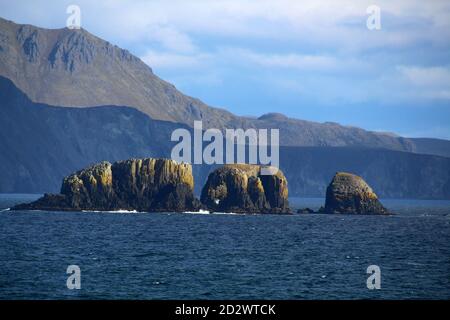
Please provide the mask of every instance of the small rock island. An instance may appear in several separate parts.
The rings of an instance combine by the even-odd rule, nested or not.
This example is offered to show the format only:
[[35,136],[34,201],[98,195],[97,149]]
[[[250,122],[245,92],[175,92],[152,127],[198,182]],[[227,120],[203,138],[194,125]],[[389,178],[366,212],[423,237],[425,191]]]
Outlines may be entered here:
[[351,214],[389,214],[388,210],[383,207],[374,191],[371,188],[361,177],[350,173],[342,172],[336,173],[327,189],[325,207],[323,210],[326,213]]
[[194,185],[191,165],[168,159],[133,159],[111,163],[105,161],[86,168],[70,175],[63,180],[60,194],[46,194],[35,202],[17,205],[13,210],[39,210],[62,211],[96,210],[100,211],[123,210],[133,210],[151,212],[170,211],[174,212],[195,211],[201,207],[199,200],[195,198],[193,191]]
[[201,194],[201,201],[209,210],[219,212],[250,213],[286,214],[291,213],[289,206],[287,180],[281,170],[272,175],[261,175],[262,166],[247,164],[228,164],[217,169],[210,173]]
[[[269,167],[251,164],[227,164],[212,171],[209,175],[201,193],[201,202],[194,196],[194,181],[191,164],[179,163],[170,159],[144,158],[146,159],[132,159],[111,163],[106,161],[98,163],[64,177],[59,194],[46,194],[41,198],[31,203],[16,205],[12,210],[84,211],[112,211],[123,210],[145,212],[183,212],[207,209],[213,212],[220,212],[246,214],[291,214],[288,198],[288,182],[282,171],[277,169],[274,174],[262,175],[263,169],[273,169]],[[337,172],[327,188],[325,206],[317,212],[307,208],[298,210],[297,213],[366,214],[390,214],[380,202],[376,194],[362,178],[351,173]]]

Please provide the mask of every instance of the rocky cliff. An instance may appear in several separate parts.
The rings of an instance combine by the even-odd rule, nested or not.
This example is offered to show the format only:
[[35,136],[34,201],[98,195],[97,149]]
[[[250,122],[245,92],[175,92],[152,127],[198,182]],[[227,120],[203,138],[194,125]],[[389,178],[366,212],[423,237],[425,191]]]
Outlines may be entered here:
[[[204,120],[204,127],[231,128],[280,128],[280,166],[290,182],[290,194],[294,196],[324,196],[329,179],[336,171],[350,171],[364,177],[382,198],[450,199],[450,141],[433,139],[409,139],[331,123],[317,123],[289,118],[279,114],[268,114],[256,119],[235,116],[223,110],[208,107],[198,100],[185,96],[170,84],[160,79],[137,57],[83,30],[56,29],[50,30],[28,25],[20,25],[0,18],[0,192],[13,193],[32,193],[57,192],[62,178],[75,170],[103,160],[112,162],[128,158],[169,157],[171,148],[170,134],[174,129],[191,127],[194,120]],[[211,166],[193,166],[194,175],[199,183],[196,192],[200,193],[200,187],[206,180]],[[426,155],[416,153],[438,154],[446,157]]]
[[287,181],[284,175],[279,169],[275,175],[261,175],[261,166],[245,164],[230,164],[219,168],[210,173],[201,195],[201,200],[210,210],[224,212],[247,213],[290,213],[288,201],[288,192]]
[[[132,158],[168,158],[174,144],[169,140],[174,129],[189,127],[171,122],[155,120],[133,108],[112,106],[85,108],[63,108],[34,103],[27,98],[10,80],[0,77],[0,151],[0,192],[9,193],[29,193],[60,192],[61,179],[80,168],[105,160],[112,162]],[[289,192],[292,197],[324,197],[331,176],[340,171],[352,172],[363,177],[376,191],[380,198],[450,199],[450,158],[381,149],[338,147],[280,147],[280,163],[281,169],[289,181]],[[193,174],[197,182],[195,192],[199,195],[208,175],[216,166],[193,165]]]
[[450,158],[381,149],[365,148],[331,147],[280,147],[280,166],[289,181],[289,190],[290,196],[299,197],[325,197],[327,187],[336,172],[351,172],[363,178],[376,192],[381,199],[389,198],[398,199],[450,199]]
[[194,196],[193,192],[194,184],[191,165],[182,163],[180,164],[172,160],[146,158],[148,159],[134,159],[116,162],[112,164],[108,162],[103,162],[79,171],[64,178],[61,189],[61,193],[57,195],[47,194],[42,198],[30,204],[19,205],[13,209],[70,210],[117,210],[121,209],[143,211],[173,211],[177,212],[197,210],[201,207],[199,202]]
[[388,212],[379,201],[377,196],[367,183],[360,177],[350,173],[338,172],[333,178],[327,189],[325,207],[324,211],[327,213],[354,214],[388,214]]
[[[277,114],[267,114],[257,118],[241,117],[219,108],[210,107],[201,101],[183,94],[171,84],[157,77],[145,63],[131,53],[95,36],[84,29],[45,29],[30,25],[22,25],[0,18],[0,75],[9,79],[34,102],[61,107],[74,107],[78,108],[111,105],[135,108],[155,120],[161,120],[193,126],[193,120],[202,120],[205,128],[258,128],[267,129],[274,128],[280,130],[280,144],[287,146],[358,146],[384,148],[395,150],[419,152],[423,149],[422,144],[427,145],[431,143],[426,142],[416,146],[413,140],[388,134],[368,131],[360,128],[345,126],[330,122],[319,123],[290,118]],[[444,144],[447,148],[440,146],[426,149],[433,152],[448,153],[448,144]]]

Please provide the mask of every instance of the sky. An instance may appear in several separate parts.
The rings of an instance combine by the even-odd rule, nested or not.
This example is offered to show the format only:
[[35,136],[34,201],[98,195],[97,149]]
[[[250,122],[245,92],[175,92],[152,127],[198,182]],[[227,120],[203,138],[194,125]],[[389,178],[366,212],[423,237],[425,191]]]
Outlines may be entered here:
[[[20,1],[0,0],[0,16],[18,23],[27,23],[48,28],[64,28],[69,15],[66,11],[69,5],[79,5],[81,12],[81,26],[90,32],[133,53],[149,65],[158,76],[172,83],[185,94],[199,98],[209,105],[224,108],[236,114],[256,117],[269,112],[280,112],[290,117],[321,122],[331,121],[378,131],[387,131],[410,137],[432,137],[450,139],[450,1],[396,0],[325,0],[321,1],[277,0],[174,0],[157,1],[127,0],[90,0],[52,1],[48,0]],[[368,28],[367,21],[373,22],[373,5],[379,8],[380,28]]]

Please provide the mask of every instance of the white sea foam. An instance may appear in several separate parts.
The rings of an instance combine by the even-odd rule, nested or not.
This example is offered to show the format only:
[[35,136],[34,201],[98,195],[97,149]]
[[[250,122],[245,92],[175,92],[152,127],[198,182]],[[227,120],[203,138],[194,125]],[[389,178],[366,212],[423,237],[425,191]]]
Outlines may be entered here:
[[0,212],[10,211],[10,208],[8,208],[0,210]]
[[210,211],[206,210],[199,209],[201,210],[197,211],[186,211],[183,213],[194,214],[210,214]]
[[219,215],[239,215],[239,213],[229,212],[214,212],[214,214]]
[[99,210],[82,210],[82,212],[91,213],[140,213],[136,210],[128,210],[121,209],[117,210],[107,210],[103,211]]

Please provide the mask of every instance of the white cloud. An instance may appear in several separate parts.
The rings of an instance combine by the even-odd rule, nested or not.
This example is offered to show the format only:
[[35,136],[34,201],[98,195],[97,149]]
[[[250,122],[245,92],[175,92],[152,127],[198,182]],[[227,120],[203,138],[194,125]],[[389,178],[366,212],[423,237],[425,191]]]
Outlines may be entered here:
[[403,78],[409,86],[410,94],[412,96],[418,96],[424,98],[435,99],[450,100],[450,68],[442,67],[430,67],[408,66],[398,66],[397,69]]
[[[140,41],[151,39],[161,41],[166,48],[180,51],[193,50],[192,36],[196,35],[222,36],[238,38],[281,39],[312,44],[342,50],[351,50],[385,46],[406,45],[425,39],[434,42],[450,41],[450,18],[450,2],[443,0],[430,1],[425,4],[420,0],[378,0],[376,4],[381,8],[382,20],[382,30],[377,34],[366,29],[366,8],[373,3],[368,0],[357,1],[351,0],[307,0],[303,1],[293,0],[168,0],[145,1],[141,0],[96,0],[76,0],[82,11],[82,23],[92,26],[108,39],[120,38],[124,41]],[[1,6],[9,17],[42,25],[57,21],[64,23],[66,17],[65,8],[71,1],[60,1],[57,6],[53,1],[45,0],[30,2],[25,6],[12,1],[2,0]],[[408,26],[392,28],[387,22],[388,15],[398,20],[406,19],[425,22],[426,26],[412,28]],[[440,30],[438,36],[430,30]]]
[[266,54],[238,48],[229,48],[224,50],[223,54],[234,58],[238,57],[240,59],[265,67],[291,68],[300,69],[327,69],[334,68],[337,64],[336,58],[330,56],[318,55],[304,55],[292,53],[282,54]]
[[156,25],[151,27],[147,34],[147,39],[149,39],[161,43],[164,48],[175,51],[180,52],[192,52],[196,50],[196,48],[193,43],[191,39],[187,34],[183,33],[172,27],[168,26],[162,26]]
[[228,47],[220,49],[221,59],[227,59],[237,61],[247,65],[252,64],[259,67],[267,68],[284,69],[296,71],[309,71],[324,72],[332,74],[337,71],[341,71],[354,73],[367,72],[372,68],[369,64],[356,58],[348,57],[341,57],[337,55],[323,54],[303,54],[292,52],[285,53],[267,52],[259,52],[243,48]]
[[243,65],[250,67],[256,67],[270,69],[285,69],[297,71],[323,71],[327,73],[333,73],[338,70],[349,72],[367,71],[371,67],[366,63],[353,58],[341,58],[329,55],[320,55],[298,54],[293,52],[285,53],[263,53],[239,47],[223,47],[210,52],[197,52],[195,51],[182,54],[170,51],[163,51],[149,50],[140,58],[152,67],[163,68],[211,67],[213,65],[218,66],[223,63],[230,66]]
[[153,68],[157,69],[190,68],[197,68],[203,66],[209,61],[210,57],[208,54],[197,53],[189,54],[181,54],[170,52],[160,52],[151,50],[141,57],[144,62]]
[[398,66],[398,70],[406,77],[408,81],[417,86],[426,87],[444,87],[450,88],[450,69],[443,67],[429,67],[407,66]]

